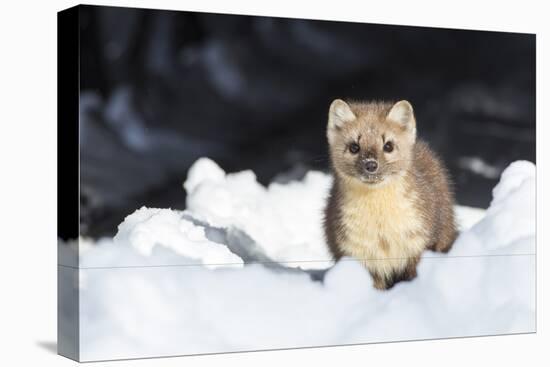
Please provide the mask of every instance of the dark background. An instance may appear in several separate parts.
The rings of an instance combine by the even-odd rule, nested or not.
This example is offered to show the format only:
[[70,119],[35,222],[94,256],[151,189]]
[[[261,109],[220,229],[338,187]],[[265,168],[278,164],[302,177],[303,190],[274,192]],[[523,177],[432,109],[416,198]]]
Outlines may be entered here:
[[185,194],[181,185],[191,164],[199,157],[206,156],[215,160],[227,172],[252,169],[263,184],[292,177],[299,178],[309,169],[327,170],[328,159],[325,132],[328,105],[335,98],[409,100],[415,108],[419,133],[443,158],[451,171],[459,204],[487,207],[501,171],[513,160],[525,159],[535,162],[535,35],[471,31],[260,17],[102,7],[82,6],[80,10],[80,53],[81,235],[96,237],[114,234],[122,219],[140,206],[185,208]]

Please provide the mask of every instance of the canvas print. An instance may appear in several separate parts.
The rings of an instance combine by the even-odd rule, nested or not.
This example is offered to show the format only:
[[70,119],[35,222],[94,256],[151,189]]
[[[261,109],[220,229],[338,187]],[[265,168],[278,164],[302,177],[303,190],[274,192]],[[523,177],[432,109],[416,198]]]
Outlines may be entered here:
[[526,333],[536,332],[536,219],[535,34],[528,34],[375,24],[84,5],[58,13],[58,353],[79,361],[125,359]]

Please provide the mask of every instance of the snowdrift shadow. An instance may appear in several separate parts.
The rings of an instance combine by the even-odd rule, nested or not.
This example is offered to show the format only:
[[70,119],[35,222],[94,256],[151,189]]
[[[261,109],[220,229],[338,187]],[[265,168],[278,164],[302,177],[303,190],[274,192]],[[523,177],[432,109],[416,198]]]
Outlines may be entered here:
[[260,263],[267,268],[276,272],[305,273],[309,274],[312,280],[317,281],[323,281],[326,272],[332,268],[320,269],[309,269],[305,270],[300,268],[285,266],[284,263],[277,262],[269,257],[265,252],[248,234],[241,230],[233,227],[227,228],[223,228],[215,227],[188,214],[184,213],[181,217],[196,225],[204,228],[206,238],[211,241],[217,243],[227,246],[231,252],[238,256],[243,260],[244,264]]

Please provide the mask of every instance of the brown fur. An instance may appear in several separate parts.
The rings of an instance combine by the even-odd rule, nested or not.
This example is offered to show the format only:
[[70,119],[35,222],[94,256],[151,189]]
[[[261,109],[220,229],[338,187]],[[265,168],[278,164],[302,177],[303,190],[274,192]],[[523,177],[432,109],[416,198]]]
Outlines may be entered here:
[[[327,133],[334,180],[325,211],[325,231],[327,242],[335,258],[350,256],[358,258],[372,274],[375,288],[390,289],[396,282],[413,279],[416,275],[416,266],[424,249],[442,252],[448,252],[456,237],[456,230],[453,207],[454,200],[447,172],[442,163],[425,143],[416,139],[416,124],[410,103],[347,103],[337,100],[331,106]],[[378,170],[374,175],[366,172],[364,166],[365,161],[374,159],[378,162]],[[353,155],[348,148],[354,142],[360,145],[360,151]],[[388,153],[382,148],[387,141],[393,142],[394,150]]]

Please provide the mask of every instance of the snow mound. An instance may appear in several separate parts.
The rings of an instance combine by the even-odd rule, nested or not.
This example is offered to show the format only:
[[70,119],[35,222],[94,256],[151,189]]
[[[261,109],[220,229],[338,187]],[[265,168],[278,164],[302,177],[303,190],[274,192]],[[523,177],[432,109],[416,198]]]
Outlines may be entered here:
[[184,185],[188,195],[186,209],[195,216],[204,220],[211,226],[229,228],[237,228],[245,233],[262,248],[266,256],[274,261],[282,263],[301,261],[301,268],[326,267],[326,262],[332,258],[324,242],[322,227],[323,210],[331,179],[329,175],[319,172],[309,172],[303,180],[291,182],[287,184],[272,183],[267,188],[259,184],[254,173],[250,171],[227,174],[211,160],[204,158],[198,160],[190,169],[188,178]]
[[535,167],[531,162],[523,161],[516,161],[503,171],[500,181],[493,190],[493,199],[483,218],[470,230],[461,235],[452,250],[451,255],[482,255],[486,254],[497,255],[524,254],[535,254],[536,214],[535,210],[536,196],[536,182]]
[[[516,162],[505,170],[493,192],[493,201],[487,211],[456,208],[462,231],[449,255],[425,253],[418,266],[418,277],[413,281],[399,283],[389,291],[376,291],[367,271],[354,259],[346,258],[334,265],[324,243],[321,224],[324,201],[330,182],[329,175],[312,171],[302,180],[284,184],[258,185],[252,171],[227,174],[211,160],[201,158],[191,169],[184,186],[188,193],[186,212],[142,208],[126,218],[114,239],[106,239],[80,253],[80,351],[82,360],[112,359],[254,350],[496,334],[534,332],[535,325],[535,166],[528,162]],[[127,264],[158,264],[187,266],[148,266],[132,267]],[[319,278],[315,269],[325,269]]]
[[[86,268],[124,267],[152,266],[200,265],[210,268],[215,268],[221,266],[243,266],[243,259],[231,252],[226,246],[206,239],[205,228],[194,224],[192,220],[185,217],[182,212],[168,209],[142,208],[125,218],[124,222],[119,225],[117,234],[113,239],[105,238],[98,241],[95,246],[88,239],[80,239],[79,248],[79,267]],[[59,251],[63,258],[69,259],[74,248]],[[74,266],[72,263],[62,263],[63,265]]]

